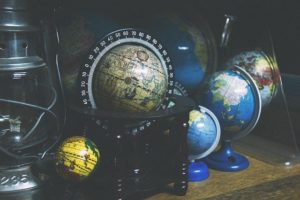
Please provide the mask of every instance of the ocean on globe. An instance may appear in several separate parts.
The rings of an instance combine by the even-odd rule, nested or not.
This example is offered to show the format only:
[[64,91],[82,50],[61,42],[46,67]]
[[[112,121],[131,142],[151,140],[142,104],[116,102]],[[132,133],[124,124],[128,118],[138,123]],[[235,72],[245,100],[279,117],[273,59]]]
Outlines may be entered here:
[[150,111],[153,110],[158,109],[164,100],[168,89],[168,76],[167,71],[157,56],[149,49],[139,44],[122,44],[111,49],[101,58],[97,65],[93,74],[92,88],[94,97],[98,108],[109,110],[136,112]]
[[[217,146],[219,142],[221,133],[220,129],[220,125],[217,118],[211,111],[204,107],[199,105],[196,109],[190,111],[189,116],[189,126],[187,136],[188,152],[189,150],[188,157],[190,161],[191,161],[203,158],[210,154]],[[175,81],[174,94],[180,96],[188,96],[186,89],[179,83]],[[170,102],[169,107],[175,106],[175,102]]]
[[71,181],[81,181],[88,177],[92,173],[93,173],[97,166],[100,161],[100,153],[96,145],[89,139],[84,137],[78,136],[72,136],[74,137],[67,138],[60,146],[57,150],[56,155],[56,170],[59,175],[65,179]]
[[249,74],[240,68],[234,67],[235,68],[214,73],[208,81],[206,92],[203,94],[202,99],[203,104],[215,114],[219,121],[224,139],[235,139],[243,136],[249,133],[255,126],[259,118],[261,110],[261,101],[259,92],[254,80],[250,76]]
[[226,67],[235,66],[241,67],[247,71],[256,82],[258,86],[261,95],[262,103],[263,107],[269,104],[276,93],[280,80],[280,74],[277,66],[273,64],[269,58],[263,51],[259,50],[255,50],[253,51],[248,51],[242,52],[234,56],[225,63]]
[[187,135],[187,141],[189,153],[189,160],[191,161],[203,158],[210,154],[217,146],[219,142],[221,133],[219,123],[215,115],[209,110],[203,106],[199,106],[199,109],[194,110],[190,111],[189,116],[189,127]]
[[198,19],[197,24],[192,21],[190,21],[177,15],[169,14],[152,17],[149,21],[142,22],[141,26],[144,27],[163,43],[164,46],[168,51],[173,63],[174,68],[175,80],[184,86],[189,93],[193,93],[204,81],[206,74],[215,70],[216,53],[216,49],[214,45],[214,39],[208,26]]
[[99,14],[99,12],[91,11],[90,12],[77,10],[78,11],[66,11],[62,12],[64,13],[60,16],[58,16],[59,20],[58,26],[59,32],[59,52],[58,50],[59,58],[59,65],[62,76],[63,87],[64,87],[67,99],[67,100],[72,101],[77,98],[78,94],[78,76],[79,70],[87,54],[91,47],[95,45],[100,39],[109,33],[116,30],[122,27],[113,21],[113,20],[106,16]]

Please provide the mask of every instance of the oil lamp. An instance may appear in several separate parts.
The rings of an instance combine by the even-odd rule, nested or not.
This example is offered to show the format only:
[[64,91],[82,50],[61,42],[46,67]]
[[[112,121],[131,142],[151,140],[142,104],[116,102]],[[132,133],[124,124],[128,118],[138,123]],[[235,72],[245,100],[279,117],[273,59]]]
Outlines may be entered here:
[[42,177],[37,176],[33,169],[38,160],[43,159],[54,145],[58,138],[59,126],[59,120],[57,116],[57,92],[53,86],[48,67],[43,59],[43,47],[39,22],[30,8],[33,4],[28,0],[1,0],[0,3],[0,197],[5,193],[31,189],[38,187],[43,183]]

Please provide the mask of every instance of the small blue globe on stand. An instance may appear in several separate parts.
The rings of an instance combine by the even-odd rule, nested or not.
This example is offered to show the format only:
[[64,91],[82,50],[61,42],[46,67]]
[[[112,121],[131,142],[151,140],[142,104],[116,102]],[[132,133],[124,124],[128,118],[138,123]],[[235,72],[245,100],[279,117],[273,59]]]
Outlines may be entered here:
[[219,142],[220,138],[221,131],[220,130],[220,126],[217,118],[211,111],[204,107],[198,106],[198,110],[192,110],[189,115],[189,126],[187,138],[188,147],[189,153],[189,158],[188,156],[190,162],[189,167],[189,181],[194,182],[199,181],[203,181],[209,177],[209,171],[207,166],[201,159],[205,157],[211,153],[217,146]]
[[[187,141],[189,154],[188,158],[190,162],[188,171],[189,173],[189,182],[197,182],[205,180],[209,177],[209,171],[207,166],[201,159],[210,154],[217,146],[220,140],[220,134],[221,134],[219,121],[216,117],[211,111],[204,107],[199,105],[197,109],[192,110],[189,114],[189,127],[187,135]],[[180,96],[189,96],[188,91],[179,83],[175,81],[174,90],[174,94]],[[175,106],[173,102],[170,102],[169,107]]]
[[212,111],[217,117],[221,125],[222,137],[222,144],[220,149],[204,159],[208,166],[211,168],[222,171],[239,171],[245,169],[249,166],[249,162],[246,157],[234,151],[231,145],[231,141],[245,136],[250,133],[252,129],[256,126],[260,116],[262,104],[260,94],[255,82],[247,72],[238,67],[233,67],[233,68],[218,72],[212,75],[208,82],[207,89],[202,98],[204,105]]

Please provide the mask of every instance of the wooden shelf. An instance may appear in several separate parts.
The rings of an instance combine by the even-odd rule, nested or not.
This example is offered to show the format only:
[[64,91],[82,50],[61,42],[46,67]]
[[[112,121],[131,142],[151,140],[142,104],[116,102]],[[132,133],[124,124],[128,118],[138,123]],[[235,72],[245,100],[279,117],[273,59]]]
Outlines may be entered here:
[[165,193],[160,193],[149,198],[146,200],[181,200],[183,199],[187,200],[214,199],[230,200],[237,199],[241,200],[244,199],[254,199],[258,200],[269,199],[292,199],[298,200],[300,196],[300,165],[290,166],[286,167],[280,166],[275,166],[271,164],[263,162],[248,156],[250,163],[250,167],[244,171],[238,172],[219,172],[221,171],[210,170],[210,177],[205,181],[197,183],[189,183],[189,188],[186,196],[180,197]]

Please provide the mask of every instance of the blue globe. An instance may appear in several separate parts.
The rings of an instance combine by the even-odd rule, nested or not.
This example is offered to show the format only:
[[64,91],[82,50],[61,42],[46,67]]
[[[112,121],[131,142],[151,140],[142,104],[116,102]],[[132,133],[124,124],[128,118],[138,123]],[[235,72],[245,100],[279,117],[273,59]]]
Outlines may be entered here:
[[249,133],[255,126],[259,118],[261,110],[261,98],[257,87],[254,81],[247,72],[238,67],[233,67],[235,68],[217,72],[211,76],[208,82],[207,89],[202,98],[203,104],[216,115],[220,123],[224,139],[233,139],[241,137]]
[[194,92],[203,82],[203,81],[207,72],[215,71],[216,51],[212,35],[210,34],[209,27],[203,24],[195,24],[178,16],[170,15],[156,16],[150,21],[144,23],[145,28],[161,41],[167,50],[173,63],[175,76],[175,80],[184,86],[186,90],[190,93]]
[[199,105],[199,109],[191,111],[189,115],[189,127],[188,132],[187,139],[189,154],[189,160],[193,160],[200,159],[207,156],[209,154],[216,148],[219,142],[220,138],[220,126],[218,121],[215,115],[211,111],[204,107],[200,106]]
[[272,100],[276,94],[279,86],[280,80],[280,73],[278,68],[271,57],[267,55],[264,51],[260,50],[253,51],[249,51],[241,52],[228,60],[225,65],[228,67],[233,66],[237,66],[242,68],[246,70],[256,82],[258,86],[261,95],[262,103],[263,107],[269,105]]

